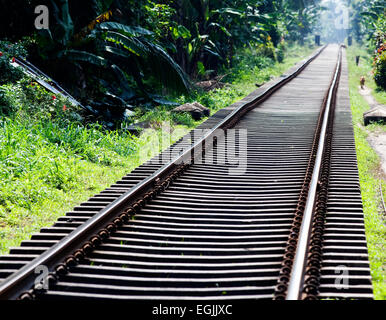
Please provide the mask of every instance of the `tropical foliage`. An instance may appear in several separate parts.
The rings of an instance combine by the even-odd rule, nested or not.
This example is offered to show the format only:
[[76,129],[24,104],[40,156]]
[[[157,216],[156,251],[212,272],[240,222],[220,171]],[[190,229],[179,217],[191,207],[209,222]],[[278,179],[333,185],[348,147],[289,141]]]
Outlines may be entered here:
[[351,16],[352,25],[351,28],[352,33],[358,42],[364,38],[369,38],[375,40],[377,33],[381,32],[385,32],[385,16],[386,0],[355,0],[353,1],[349,1]]
[[374,53],[374,71],[373,69],[375,83],[382,89],[386,90],[386,9],[386,0],[379,0],[361,1],[357,0],[350,3],[352,14],[352,33],[357,41],[368,41],[371,49]]
[[[82,103],[94,117],[120,121],[133,106],[150,107],[159,104],[172,104],[169,100],[178,95],[192,90],[194,81],[212,78],[234,63],[235,52],[246,47],[258,49],[262,55],[281,61],[288,41],[304,42],[311,33],[320,9],[319,0],[274,1],[262,0],[172,0],[85,0],[81,1],[69,0],[23,1],[12,1],[12,6],[24,7],[19,16],[11,22],[15,27],[14,40],[26,36],[32,37],[34,45],[29,48],[29,59],[64,86]],[[49,29],[36,31],[32,28],[31,14],[37,4],[46,4],[49,9]],[[20,22],[20,16],[31,22],[25,28]],[[9,22],[9,17],[2,13],[5,22]]]
[[27,54],[23,46],[19,44],[13,44],[7,41],[0,41],[0,85],[10,82],[14,82],[18,80],[22,77],[22,72],[18,69],[11,66],[12,60],[17,56]]
[[377,85],[385,90],[386,90],[386,42],[384,41],[380,47],[377,50],[376,54],[374,58],[374,79]]

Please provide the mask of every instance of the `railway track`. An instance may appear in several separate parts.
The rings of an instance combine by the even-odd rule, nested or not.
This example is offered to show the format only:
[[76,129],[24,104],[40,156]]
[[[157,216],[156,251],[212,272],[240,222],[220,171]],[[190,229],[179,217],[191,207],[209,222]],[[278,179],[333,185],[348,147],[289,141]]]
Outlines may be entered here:
[[61,217],[52,227],[43,229],[6,255],[0,257],[0,298],[49,300],[86,299],[166,300],[289,299],[372,299],[372,290],[349,101],[345,52],[334,44],[317,51],[313,56],[297,65],[285,75],[265,85],[241,101],[218,112],[196,129],[153,159],[139,167],[118,182]]

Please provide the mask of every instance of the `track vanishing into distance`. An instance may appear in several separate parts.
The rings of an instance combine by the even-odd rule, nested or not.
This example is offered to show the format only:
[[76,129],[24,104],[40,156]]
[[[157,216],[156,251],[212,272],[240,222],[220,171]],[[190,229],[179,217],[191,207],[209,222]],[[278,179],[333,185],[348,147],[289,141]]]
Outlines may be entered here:
[[294,67],[285,75],[263,86],[244,99],[218,112],[158,157],[142,165],[118,182],[61,217],[52,227],[43,229],[6,255],[0,257],[0,298],[49,300],[80,299],[174,300],[279,299],[373,299],[349,99],[345,50],[334,44],[319,49],[313,56]]

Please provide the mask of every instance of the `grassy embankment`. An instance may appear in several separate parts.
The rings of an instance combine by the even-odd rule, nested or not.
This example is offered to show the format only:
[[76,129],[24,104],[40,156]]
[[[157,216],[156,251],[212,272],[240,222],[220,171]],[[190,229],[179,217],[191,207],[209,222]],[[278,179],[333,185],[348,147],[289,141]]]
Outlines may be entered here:
[[[21,241],[29,238],[31,234],[45,226],[49,226],[60,216],[73,207],[104,189],[159,152],[158,140],[164,133],[160,130],[145,130],[139,137],[135,137],[122,130],[107,132],[97,125],[85,127],[69,115],[74,114],[69,107],[63,108],[64,101],[53,98],[41,88],[31,83],[28,78],[16,83],[0,86],[1,97],[11,102],[12,111],[9,115],[0,114],[0,254],[6,254],[10,247],[19,245]],[[256,89],[255,83],[261,83],[281,74],[312,52],[313,48],[302,48],[294,46],[287,49],[284,63],[274,63],[271,59],[246,51],[238,60],[225,81],[230,82],[230,86],[207,93],[202,92],[178,99],[181,103],[196,100],[215,111],[237,101]],[[172,143],[177,140],[200,122],[194,122],[190,116],[171,117],[170,108],[161,107],[141,115],[139,120],[150,120],[157,126],[164,121],[177,120],[180,124],[173,123]]]
[[[370,146],[366,139],[370,133],[382,131],[386,131],[386,127],[378,124],[374,124],[364,127],[363,116],[363,112],[369,110],[369,106],[365,99],[361,96],[358,90],[360,76],[366,76],[366,86],[372,89],[372,93],[375,99],[380,103],[386,104],[386,92],[377,90],[371,73],[372,69],[372,57],[363,46],[355,45],[348,48],[349,77],[351,106],[352,110],[360,181],[364,210],[366,231],[371,271],[373,282],[375,299],[386,300],[385,265],[386,231],[385,222],[381,207],[380,184],[382,184],[384,198],[386,199],[386,181],[382,178],[380,168],[380,160],[377,154]],[[355,63],[355,56],[361,56],[358,68]]]

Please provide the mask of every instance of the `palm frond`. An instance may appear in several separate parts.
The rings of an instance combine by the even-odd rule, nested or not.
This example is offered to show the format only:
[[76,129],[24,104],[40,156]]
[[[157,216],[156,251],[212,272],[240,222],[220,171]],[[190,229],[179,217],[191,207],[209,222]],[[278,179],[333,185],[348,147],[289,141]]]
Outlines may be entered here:
[[151,75],[161,83],[165,88],[180,92],[185,92],[189,91],[190,85],[188,78],[180,67],[160,45],[143,36],[151,34],[147,30],[139,27],[128,26],[112,22],[101,23],[99,27],[102,32],[101,37],[107,42],[113,44],[104,48],[110,53],[119,55],[121,58],[126,56],[128,59],[131,55],[135,55],[141,63],[141,69]]
[[99,25],[99,28],[104,31],[117,31],[129,37],[150,36],[154,33],[144,28],[137,26],[130,26],[115,22],[104,22]]
[[64,57],[72,61],[80,61],[89,63],[97,66],[104,67],[108,65],[107,60],[104,58],[86,51],[74,50],[67,50],[60,52],[58,55],[59,58]]
[[123,99],[128,100],[133,99],[131,98],[135,97],[135,92],[128,84],[127,78],[126,78],[125,74],[121,68],[114,64],[110,66],[111,67],[115,74],[117,79],[118,79],[120,85],[120,89],[121,89],[123,93],[121,95]]
[[135,55],[145,57],[148,53],[148,49],[140,40],[135,37],[130,37],[115,31],[107,31],[103,36],[103,38],[107,41],[115,44],[120,45]]
[[186,92],[190,90],[190,84],[189,80],[187,76],[180,67],[170,56],[162,47],[157,44],[144,40],[144,42],[149,49],[149,54],[146,60],[149,64],[150,69],[151,69],[154,76],[163,84],[168,88],[177,91],[182,92]]

